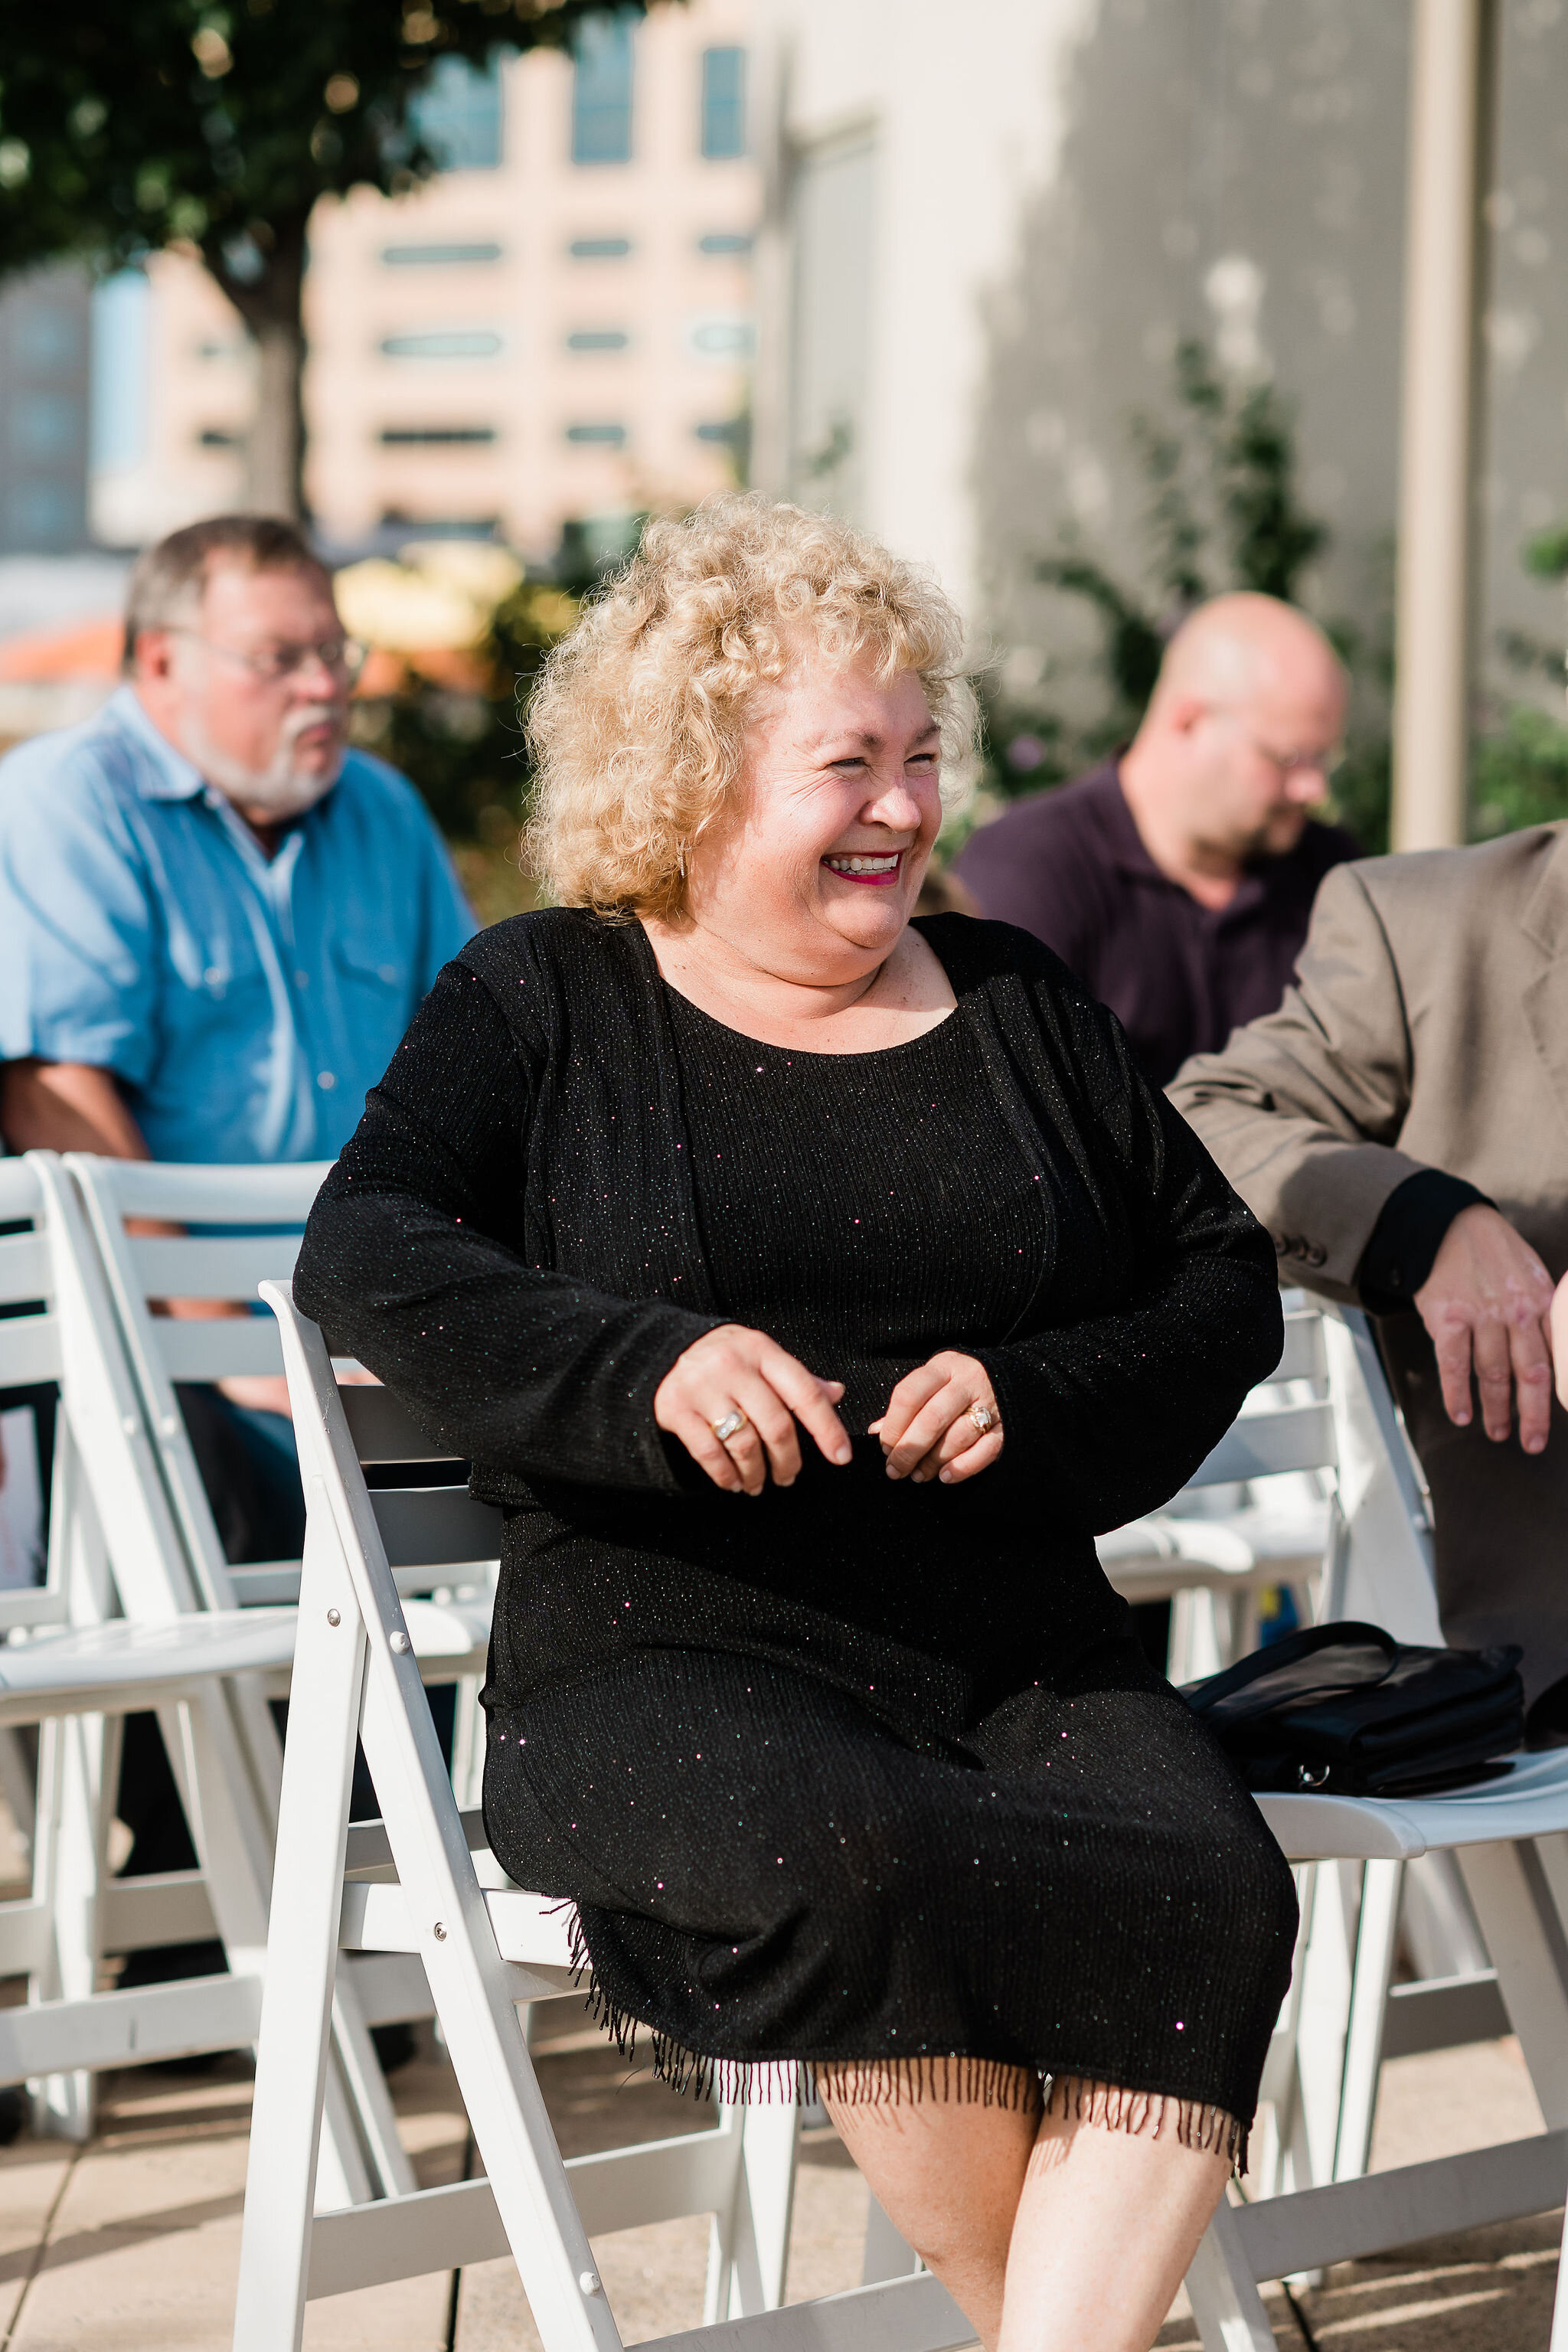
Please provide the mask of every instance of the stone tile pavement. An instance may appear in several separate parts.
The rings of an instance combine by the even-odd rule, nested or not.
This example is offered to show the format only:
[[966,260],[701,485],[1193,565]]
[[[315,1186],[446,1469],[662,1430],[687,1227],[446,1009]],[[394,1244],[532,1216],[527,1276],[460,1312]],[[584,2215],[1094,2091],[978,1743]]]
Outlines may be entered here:
[[[228,2352],[250,2096],[248,2067],[234,2060],[202,2076],[144,2069],[105,2078],[98,2134],[85,2148],[26,2139],[0,2153],[0,2352]],[[1270,2304],[1284,2352],[1544,2352],[1549,2339],[1560,2216],[1552,2216],[1337,2270],[1320,2291]],[[537,2352],[538,2342],[510,2263],[495,2263],[397,2285],[312,2305],[305,2337],[312,2352]],[[1386,2166],[1540,2129],[1540,2118],[1513,2045],[1503,2042],[1395,2063],[1387,2071],[1373,2162]],[[583,2032],[540,2059],[540,2075],[566,2154],[701,2126],[704,2116]],[[595,2248],[614,2311],[629,2342],[699,2322],[707,2225],[698,2221],[619,2233]],[[792,2299],[855,2284],[867,2193],[835,2137],[808,2135],[797,2196],[791,2269]],[[426,2186],[461,2176],[466,2131],[447,2071],[424,2057],[394,2078],[406,2143]],[[1196,2352],[1196,2333],[1180,2304],[1159,2339],[1165,2352]]]

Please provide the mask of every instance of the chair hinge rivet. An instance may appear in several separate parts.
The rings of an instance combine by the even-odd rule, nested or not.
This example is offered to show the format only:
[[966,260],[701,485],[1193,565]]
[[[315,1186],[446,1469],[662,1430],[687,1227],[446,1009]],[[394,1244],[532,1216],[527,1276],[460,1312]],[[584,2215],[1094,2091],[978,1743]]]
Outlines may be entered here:
[[404,1654],[408,1651],[410,1644],[406,1632],[398,1630],[392,1633],[390,1639],[390,1647],[395,1654]]
[[581,2290],[585,2296],[592,2296],[600,2293],[600,2280],[597,2273],[590,2269],[580,2273],[578,2283]]
[[128,1413],[121,1416],[121,1427],[126,1435],[135,1435],[139,1430],[140,1424],[138,1418],[133,1414]]
[[180,1424],[176,1417],[171,1414],[163,1417],[159,1423],[161,1433],[170,1439],[178,1433]]
[[447,1930],[444,1924],[439,1920],[434,1923],[433,1931],[434,1936],[437,1940],[445,1940],[447,1937]]
[[329,1625],[336,1627],[341,1623],[341,1612],[334,1607],[329,1609],[326,1613]]

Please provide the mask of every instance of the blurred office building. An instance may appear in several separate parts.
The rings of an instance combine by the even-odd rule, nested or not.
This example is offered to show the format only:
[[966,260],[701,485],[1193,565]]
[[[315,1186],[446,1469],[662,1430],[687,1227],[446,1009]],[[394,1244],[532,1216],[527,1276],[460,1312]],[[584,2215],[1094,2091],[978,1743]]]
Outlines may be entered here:
[[18,552],[70,553],[88,545],[88,506],[90,298],[86,272],[68,265],[26,272],[0,288],[0,557]]
[[[420,101],[419,130],[446,167],[417,193],[393,201],[363,188],[316,211],[306,287],[307,498],[324,539],[348,551],[428,530],[497,534],[537,562],[555,555],[568,529],[608,535],[637,509],[686,505],[734,480],[746,463],[753,339],[752,248],[762,201],[750,114],[750,0],[693,0],[641,19],[615,9],[587,21],[574,52],[498,58],[488,72],[445,60]],[[121,388],[94,452],[92,520],[100,541],[128,546],[242,499],[255,367],[240,321],[204,272],[176,255],[163,255],[97,297],[98,375]]]

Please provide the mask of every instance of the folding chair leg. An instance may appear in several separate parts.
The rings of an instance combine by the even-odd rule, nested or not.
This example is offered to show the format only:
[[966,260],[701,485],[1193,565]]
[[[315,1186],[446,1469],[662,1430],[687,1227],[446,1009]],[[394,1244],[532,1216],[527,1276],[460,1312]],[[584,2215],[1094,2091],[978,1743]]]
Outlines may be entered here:
[[1499,1984],[1548,2131],[1568,2126],[1568,1947],[1564,1928],[1564,1898],[1568,1896],[1568,1837],[1555,1835],[1531,1843],[1500,1843],[1458,1849],[1458,1856],[1464,1881],[1496,1966]]
[[1276,2337],[1240,2242],[1233,2206],[1222,2200],[1187,2273],[1185,2285],[1205,2352],[1277,2352]]
[[17,1734],[14,1730],[0,1730],[0,1791],[11,1812],[19,1837],[31,1851],[36,1833],[37,1817],[36,1775]]
[[1333,2178],[1339,2181],[1360,2178],[1367,2171],[1376,2105],[1385,2017],[1396,1942],[1404,1866],[1397,1861],[1369,1861],[1363,1879],[1345,2055],[1344,2075]]
[[331,1538],[313,1518],[308,1533],[292,1692],[290,1734],[280,1799],[279,1866],[273,1892],[275,1916],[289,1921],[289,1933],[273,1940],[264,1996],[239,2273],[234,2352],[299,2352],[303,2328],[316,2174],[330,2066],[329,2054],[355,1741],[364,1671],[365,1643],[353,1591]]
[[[35,1885],[47,1907],[51,1940],[46,1966],[29,1985],[33,2000],[84,2000],[95,1992],[101,1957],[99,1896],[106,1864],[109,1810],[113,1803],[106,1790],[106,1765],[118,1758],[120,1742],[102,1717],[71,1717],[44,1726],[40,1749],[40,1833]],[[85,2143],[91,2134],[95,2102],[93,2077],[86,2070],[48,2077],[35,2087],[34,2125],[40,2134]]]
[[473,1867],[453,1811],[448,1829],[433,1817],[429,1792],[450,1785],[412,1654],[392,1655],[388,1626],[373,1627],[361,1734],[400,1882],[420,1936],[420,1949],[462,2098],[536,2326],[548,2352],[621,2352],[621,2340],[602,2287],[524,2040],[511,1977],[500,1955]]
[[710,2270],[708,2325],[721,2318],[737,2319],[780,2307],[784,2300],[799,2128],[799,2105],[793,2099],[744,2105],[727,2112],[726,2121],[739,2130],[741,2145],[732,2209],[722,2228],[715,2216],[714,2255]]

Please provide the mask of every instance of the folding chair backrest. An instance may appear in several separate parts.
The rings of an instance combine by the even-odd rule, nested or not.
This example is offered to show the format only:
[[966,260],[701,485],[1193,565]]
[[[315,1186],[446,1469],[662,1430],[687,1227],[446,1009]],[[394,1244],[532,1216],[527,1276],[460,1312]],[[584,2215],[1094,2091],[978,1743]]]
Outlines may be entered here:
[[[62,1376],[62,1349],[52,1239],[47,1223],[47,1202],[37,1169],[26,1159],[0,1160],[0,1391],[59,1383]],[[67,1606],[60,1572],[62,1554],[58,1544],[51,1554],[45,1585],[0,1591],[0,1636],[18,1626],[62,1621]]]
[[1290,1473],[1338,1470],[1338,1435],[1332,1406],[1328,1400],[1327,1349],[1323,1315],[1315,1304],[1287,1307],[1283,1350],[1279,1365],[1245,1399],[1239,1417],[1187,1482],[1187,1492]]
[[[83,1195],[112,1298],[117,1333],[103,1335],[106,1347],[117,1339],[131,1367],[169,1503],[178,1528],[198,1606],[228,1608],[247,1600],[276,1602],[298,1597],[298,1562],[251,1572],[229,1570],[175,1392],[175,1382],[212,1382],[231,1375],[281,1372],[282,1360],[274,1319],[255,1307],[258,1283],[290,1276],[305,1220],[326,1171],[325,1162],[265,1167],[182,1166],[70,1155],[67,1163]],[[153,1311],[156,1303],[174,1298],[242,1308],[244,1312],[176,1318]],[[127,1232],[127,1219],[163,1223],[183,1230],[155,1236]]]

